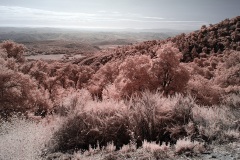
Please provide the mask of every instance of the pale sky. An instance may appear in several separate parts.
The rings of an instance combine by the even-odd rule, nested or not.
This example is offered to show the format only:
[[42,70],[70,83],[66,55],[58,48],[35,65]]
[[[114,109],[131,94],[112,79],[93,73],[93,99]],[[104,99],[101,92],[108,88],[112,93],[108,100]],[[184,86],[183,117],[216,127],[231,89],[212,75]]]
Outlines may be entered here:
[[134,29],[162,29],[160,28],[169,29],[199,29],[204,24],[212,24],[217,23],[227,18],[232,18],[236,16],[240,16],[240,0],[0,0],[0,26],[23,27],[53,27],[76,28],[119,29],[131,28]]

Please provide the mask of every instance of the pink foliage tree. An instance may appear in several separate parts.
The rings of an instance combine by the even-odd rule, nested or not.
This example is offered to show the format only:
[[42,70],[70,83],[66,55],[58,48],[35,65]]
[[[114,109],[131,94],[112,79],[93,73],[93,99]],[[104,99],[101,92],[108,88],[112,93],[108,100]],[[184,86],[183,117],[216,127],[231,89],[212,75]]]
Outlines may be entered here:
[[187,70],[180,64],[181,55],[178,49],[174,48],[171,43],[162,46],[157,52],[157,58],[153,59],[149,56],[144,55],[136,56],[130,56],[125,59],[118,67],[119,73],[113,83],[114,87],[107,87],[113,89],[116,91],[107,91],[110,93],[114,94],[116,98],[118,92],[119,97],[123,97],[130,96],[133,94],[138,94],[145,90],[155,91],[158,90],[163,91],[165,95],[172,94],[176,92],[183,92],[186,88],[187,83],[189,79],[189,74]]
[[17,60],[17,62],[23,62],[24,60],[23,54],[24,54],[25,49],[26,49],[24,45],[18,44],[12,41],[8,40],[9,41],[3,41],[3,43],[1,43],[1,48],[5,49],[7,54],[8,59],[9,58],[13,58]]
[[31,79],[30,75],[25,75],[19,72],[15,71],[9,69],[4,66],[0,65],[1,70],[0,75],[0,112],[6,115],[2,115],[4,116],[8,115],[14,112],[26,113],[28,111],[37,112],[41,112],[45,111],[51,107],[51,103],[48,101],[48,97],[45,97],[43,93],[38,89],[35,81]]
[[0,45],[3,49],[0,52],[0,83],[0,112],[2,117],[6,117],[14,113],[20,113],[24,114],[30,111],[41,114],[49,109],[52,105],[47,93],[46,93],[38,87],[37,82],[30,75],[20,72],[21,65],[24,63],[17,63],[19,62],[23,62],[24,58],[23,59],[23,54],[24,46],[15,43],[10,41],[5,41]]
[[87,87],[90,92],[91,93],[95,95],[101,96],[102,92],[107,85],[112,84],[115,79],[119,73],[119,69],[118,68],[120,64],[120,61],[112,61],[114,62],[110,62],[101,67],[92,77],[89,83],[88,87]]

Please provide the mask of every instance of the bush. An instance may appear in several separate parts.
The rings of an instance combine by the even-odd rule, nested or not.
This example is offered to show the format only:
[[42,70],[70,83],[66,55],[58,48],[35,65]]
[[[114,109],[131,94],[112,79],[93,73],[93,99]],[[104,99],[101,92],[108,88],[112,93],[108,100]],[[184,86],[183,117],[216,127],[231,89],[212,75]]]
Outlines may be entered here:
[[197,153],[201,153],[205,151],[204,143],[203,143],[196,141],[192,141],[188,138],[183,138],[185,139],[179,139],[176,144],[175,146],[175,150],[177,154],[182,154],[186,152],[190,152],[190,154]]
[[132,126],[134,126],[133,131],[137,140],[139,146],[144,140],[151,141],[163,142],[162,141],[175,143],[177,139],[183,137],[187,135],[187,130],[183,127],[191,121],[192,117],[191,110],[195,105],[194,100],[190,97],[183,97],[182,95],[178,95],[172,96],[167,98],[162,95],[164,94],[156,93],[155,94],[148,92],[144,92],[141,97],[136,97],[131,100],[129,106],[131,106],[131,118]]
[[210,143],[214,141],[219,142],[223,142],[225,141],[224,136],[224,132],[228,131],[230,129],[228,128],[237,129],[237,125],[233,122],[236,120],[233,113],[227,107],[223,105],[224,106],[216,106],[208,107],[204,106],[200,107],[201,106],[196,106],[192,109],[193,115],[193,121],[197,126],[198,133],[198,137],[204,140],[209,143]]
[[216,104],[220,104],[221,100],[221,96],[223,93],[223,89],[217,85],[216,86],[213,82],[206,79],[201,76],[197,75],[196,75],[190,79],[188,83],[188,90],[191,95],[195,97],[196,97],[196,102],[199,104],[204,105],[208,105],[210,106]]
[[131,138],[128,128],[129,124],[128,115],[125,110],[125,106],[123,104],[112,101],[101,101],[103,102],[90,101],[85,107],[84,109],[74,114],[69,115],[65,122],[59,130],[54,134],[54,138],[55,144],[52,149],[52,151],[62,151],[60,152],[72,151],[81,149],[86,150],[88,149],[90,145],[94,147],[99,143],[100,147],[106,146],[108,143],[113,142],[118,149],[124,145],[129,143]]
[[223,98],[223,106],[224,106],[229,109],[229,113],[230,111],[234,117],[235,121],[239,121],[240,117],[240,91],[237,91],[239,92],[229,94],[224,96],[223,96],[222,100]]
[[[89,145],[95,148],[99,144],[101,148],[111,142],[119,149],[130,142],[137,145],[139,148],[144,140],[162,142],[162,141],[171,142],[176,142],[177,139],[188,135],[190,129],[186,127],[192,118],[191,110],[195,104],[191,98],[185,98],[181,95],[178,95],[166,98],[161,93],[156,93],[144,92],[141,97],[132,97],[130,101],[123,102],[110,100],[94,101],[90,100],[75,107],[73,107],[75,111],[68,115],[66,121],[54,135],[54,145],[52,148],[51,152],[61,151],[62,152],[72,151],[81,149],[85,150],[89,149]],[[84,100],[79,97],[79,101]]]
[[170,149],[170,145],[166,145],[164,142],[162,145],[158,144],[155,142],[147,142],[145,139],[143,142],[143,147],[142,145],[143,149],[144,149],[149,152],[153,153],[157,151],[165,151],[165,152],[169,150]]

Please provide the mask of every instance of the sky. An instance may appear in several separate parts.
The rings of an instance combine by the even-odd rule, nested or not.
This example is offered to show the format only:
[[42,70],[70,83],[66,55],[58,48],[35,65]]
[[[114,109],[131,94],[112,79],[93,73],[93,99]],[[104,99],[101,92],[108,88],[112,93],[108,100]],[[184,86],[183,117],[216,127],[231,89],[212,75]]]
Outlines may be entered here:
[[108,29],[164,29],[187,30],[199,29],[202,25],[215,24],[227,18],[232,18],[240,15],[240,0],[0,0],[0,26],[19,27],[49,27],[72,28]]

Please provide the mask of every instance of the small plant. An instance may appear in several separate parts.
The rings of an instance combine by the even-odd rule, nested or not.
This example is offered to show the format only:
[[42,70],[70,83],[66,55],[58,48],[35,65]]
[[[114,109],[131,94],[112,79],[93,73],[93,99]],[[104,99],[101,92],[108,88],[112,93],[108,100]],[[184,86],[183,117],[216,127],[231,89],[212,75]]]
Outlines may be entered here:
[[169,150],[170,149],[170,145],[166,145],[165,141],[164,143],[163,141],[162,145],[158,144],[155,142],[148,142],[145,140],[144,139],[143,146],[142,145],[143,149],[144,149],[149,152],[153,153],[157,151],[165,151],[165,152]]
[[224,131],[223,136],[224,139],[229,142],[230,141],[238,140],[240,137],[240,135],[239,130],[235,130],[231,129],[233,130],[230,129],[226,131]]
[[201,153],[205,150],[204,143],[203,143],[196,141],[192,141],[188,138],[182,138],[184,139],[179,139],[175,145],[175,152],[178,154],[182,154],[187,152],[194,153]]
[[105,151],[108,153],[111,153],[115,151],[116,149],[116,147],[113,142],[111,142],[107,143],[107,146],[105,147]]
[[98,142],[96,147],[95,148],[90,145],[89,144],[89,149],[83,153],[83,155],[88,156],[92,156],[92,155],[100,153],[102,151],[100,147],[99,142]]
[[156,143],[157,142],[148,142],[145,140],[144,139],[143,145],[144,146],[142,146],[145,151],[146,149],[146,151],[151,153],[156,159],[164,159],[169,157],[168,153],[170,150],[170,145],[171,144],[167,145],[166,144],[164,141],[161,145]]
[[130,142],[129,144],[125,145],[124,144],[120,150],[120,152],[124,153],[133,152],[137,150],[137,147],[135,143]]

